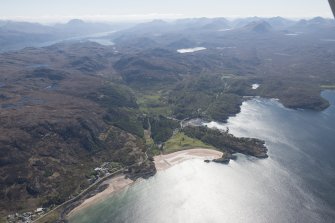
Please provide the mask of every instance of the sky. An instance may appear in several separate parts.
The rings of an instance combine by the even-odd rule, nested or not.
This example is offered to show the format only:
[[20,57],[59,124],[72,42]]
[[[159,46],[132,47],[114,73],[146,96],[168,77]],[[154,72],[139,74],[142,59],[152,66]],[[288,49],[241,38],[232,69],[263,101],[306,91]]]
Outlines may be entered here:
[[120,21],[137,20],[168,19],[198,17],[226,17],[230,18],[258,16],[261,17],[269,17],[280,16],[290,18],[307,18],[319,16],[326,17],[332,17],[332,15],[327,0],[227,0],[0,0],[0,19],[21,20],[41,22],[55,22],[66,21],[76,18],[92,21]]

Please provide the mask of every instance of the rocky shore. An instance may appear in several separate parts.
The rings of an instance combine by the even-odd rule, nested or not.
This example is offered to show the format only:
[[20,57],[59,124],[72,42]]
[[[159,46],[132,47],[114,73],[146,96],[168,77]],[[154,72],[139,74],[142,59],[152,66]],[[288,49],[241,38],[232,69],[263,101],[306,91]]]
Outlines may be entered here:
[[237,137],[229,133],[229,130],[224,131],[217,129],[211,129],[207,127],[201,126],[187,126],[182,130],[187,136],[198,139],[216,148],[224,153],[224,156],[220,158],[217,162],[229,162],[230,159],[233,158],[232,154],[237,153],[241,153],[247,155],[253,156],[259,158],[268,158],[267,152],[268,150],[265,145],[265,141],[258,139],[253,138]]
[[218,163],[227,164],[229,163],[231,159],[236,159],[236,156],[231,155],[233,154],[228,153],[224,153],[221,158],[211,160],[214,162]]

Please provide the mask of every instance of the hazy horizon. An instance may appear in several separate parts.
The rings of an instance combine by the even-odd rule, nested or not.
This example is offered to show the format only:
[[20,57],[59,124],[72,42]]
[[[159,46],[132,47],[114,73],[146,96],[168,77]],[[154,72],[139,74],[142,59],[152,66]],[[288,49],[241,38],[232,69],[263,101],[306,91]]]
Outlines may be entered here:
[[172,0],[168,2],[164,2],[157,0],[143,0],[139,2],[128,0],[121,1],[107,0],[97,0],[93,2],[88,0],[63,0],[48,2],[41,0],[30,0],[29,3],[21,0],[2,0],[0,11],[1,15],[0,20],[10,20],[46,23],[65,22],[74,19],[81,19],[87,21],[102,21],[106,22],[125,21],[146,21],[156,19],[169,19],[192,18],[207,17],[211,18],[216,17],[235,18],[256,17],[276,17],[278,16],[292,19],[307,18],[311,18],[319,16],[327,18],[331,18],[332,14],[327,0],[297,0],[293,1],[287,0],[283,0],[279,2],[276,0],[258,0],[256,3],[249,0],[209,0],[205,1],[195,0],[186,0],[182,1]]
[[50,25],[51,26],[59,24],[64,24],[68,23],[73,20],[80,20],[87,23],[97,23],[114,24],[112,23],[120,24],[124,23],[125,24],[136,24],[157,21],[155,20],[159,20],[167,22],[172,22],[184,19],[197,19],[206,18],[210,19],[223,18],[233,22],[234,20],[243,19],[249,19],[256,18],[263,19],[276,18],[278,17],[283,18],[289,20],[295,21],[304,20],[302,19],[308,20],[319,17],[326,19],[334,19],[330,17],[319,16],[303,17],[295,17],[297,18],[278,16],[271,16],[267,17],[257,16],[233,17],[229,17],[221,16],[213,17],[199,16],[197,17],[191,17],[169,18],[163,18],[159,17],[137,19],[117,20],[96,20],[87,18],[77,17],[64,18],[64,19],[48,21],[44,20],[34,20],[19,18],[15,19],[12,18],[4,19],[0,17],[0,21],[17,22],[21,22],[34,23],[48,26]]

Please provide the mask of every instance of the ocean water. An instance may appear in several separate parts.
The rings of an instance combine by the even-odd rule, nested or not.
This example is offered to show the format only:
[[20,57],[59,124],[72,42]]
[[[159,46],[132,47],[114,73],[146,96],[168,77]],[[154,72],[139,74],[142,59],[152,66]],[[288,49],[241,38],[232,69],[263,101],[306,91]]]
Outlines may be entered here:
[[316,112],[300,110],[292,110],[285,108],[275,100],[256,98],[243,103],[241,113],[229,119],[227,124],[210,123],[210,125],[225,129],[229,127],[230,132],[238,136],[255,137],[265,140],[269,151],[269,159],[260,159],[239,155],[237,161],[231,161],[229,165],[225,165],[213,163],[206,164],[201,160],[189,160],[159,173],[150,179],[141,181],[108,198],[104,201],[81,212],[69,219],[71,223],[106,222],[166,223],[203,222],[219,223],[226,222],[251,222],[263,223],[302,222],[306,223],[325,222],[335,222],[335,91],[324,91],[322,95],[331,102],[332,106],[322,112]]

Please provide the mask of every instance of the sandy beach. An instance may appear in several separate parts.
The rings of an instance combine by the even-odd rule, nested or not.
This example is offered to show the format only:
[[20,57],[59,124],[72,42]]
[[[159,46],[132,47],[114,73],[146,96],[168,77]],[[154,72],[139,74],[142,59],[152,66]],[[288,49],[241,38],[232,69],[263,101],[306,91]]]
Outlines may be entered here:
[[[222,157],[223,153],[219,151],[209,149],[197,148],[193,148],[195,149],[184,150],[169,154],[156,156],[154,157],[154,161],[157,171],[162,171],[168,169],[168,168],[187,160],[194,159],[214,159]],[[74,215],[80,211],[90,206],[100,202],[109,197],[111,194],[121,190],[134,183],[134,180],[128,179],[123,175],[119,175],[102,183],[102,184],[109,184],[108,188],[92,197],[87,199],[81,204],[77,207],[72,210],[68,215],[69,216]]]
[[87,199],[81,204],[72,210],[68,215],[69,216],[76,214],[77,212],[102,201],[108,197],[108,196],[117,191],[121,190],[135,182],[127,177],[126,179],[124,175],[119,175],[102,183],[102,185],[106,184],[110,185],[105,190]]
[[197,148],[193,148],[195,149],[184,150],[169,154],[156,156],[155,155],[154,160],[155,166],[158,172],[159,171],[164,170],[172,166],[180,163],[187,160],[194,159],[207,159],[211,160],[214,159],[221,158],[223,154],[222,152],[210,149]]

